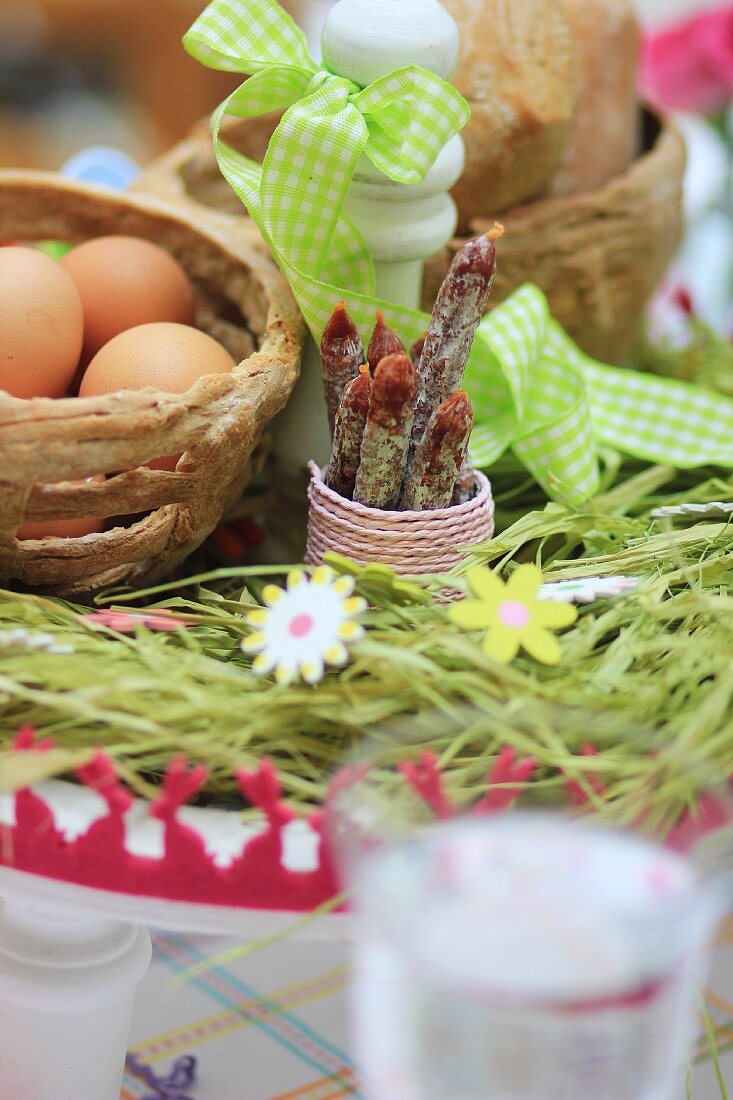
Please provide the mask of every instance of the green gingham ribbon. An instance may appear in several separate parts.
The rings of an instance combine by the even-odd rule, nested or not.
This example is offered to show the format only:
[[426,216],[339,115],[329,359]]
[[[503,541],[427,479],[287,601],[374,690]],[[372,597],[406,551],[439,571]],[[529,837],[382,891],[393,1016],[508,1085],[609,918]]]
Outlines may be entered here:
[[[183,39],[187,50],[208,67],[251,75],[220,107],[211,120],[219,168],[257,224],[291,286],[314,338],[318,341],[338,299],[347,298],[349,312],[364,335],[370,331],[378,308],[406,342],[417,339],[428,325],[427,315],[375,299],[373,263],[361,235],[342,210],[359,159],[364,153],[379,170],[395,181],[408,184],[423,180],[443,146],[469,120],[468,106],[455,90],[432,73],[414,66],[403,68],[363,88],[312,61],[302,32],[275,0],[213,0]],[[709,464],[733,467],[733,401],[687,384],[604,366],[584,356],[551,316],[542,292],[527,284],[481,321],[465,380],[477,417],[471,448],[475,465],[488,467],[509,447],[551,497],[579,507],[599,487],[598,445],[609,446],[649,461],[685,468]],[[250,117],[286,108],[261,167],[226,144],[219,134],[224,115]]]
[[[422,181],[444,146],[468,121],[471,111],[458,92],[435,74],[416,66],[401,68],[364,88],[319,66],[311,59],[303,33],[275,0],[213,0],[184,38],[185,48],[208,67],[253,74],[216,112],[212,121],[217,156],[222,172],[249,210],[275,254],[315,335],[322,331],[336,301],[329,285],[346,286],[370,297],[374,292],[374,264],[359,232],[341,213],[359,158],[365,153],[376,168],[398,183],[409,184]],[[251,117],[288,108],[271,142],[261,168],[229,147],[218,135],[224,114]]]
[[599,364],[582,353],[552,317],[544,294],[528,283],[482,320],[466,374],[466,386],[479,413],[471,445],[472,457],[478,467],[490,466],[509,446],[551,497],[578,507],[597,490],[600,481],[597,454],[598,444],[652,462],[684,469],[708,465],[733,466],[733,400],[690,384]]

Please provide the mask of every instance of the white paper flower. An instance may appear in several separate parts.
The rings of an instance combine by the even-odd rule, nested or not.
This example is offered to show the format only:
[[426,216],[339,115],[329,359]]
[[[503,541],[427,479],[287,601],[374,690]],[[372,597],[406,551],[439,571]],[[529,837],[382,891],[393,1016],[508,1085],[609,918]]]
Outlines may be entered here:
[[326,665],[342,666],[349,660],[346,644],[357,640],[365,631],[355,620],[367,607],[366,600],[352,596],[355,580],[346,576],[337,577],[329,567],[321,566],[310,578],[301,570],[288,575],[287,589],[270,584],[262,591],[266,606],[250,613],[246,618],[246,623],[256,631],[241,643],[244,652],[257,654],[252,668],[259,676],[275,672],[278,683],[289,683],[299,675],[308,683],[315,684],[323,678]]
[[637,590],[639,582],[637,577],[613,576],[604,578],[594,577],[568,581],[552,582],[543,585],[539,594],[540,600],[554,600],[579,604],[590,604],[600,599],[613,598]]
[[58,643],[54,637],[47,633],[30,631],[25,628],[20,627],[0,632],[0,648],[17,648],[43,651],[54,654],[66,655],[74,653],[74,646],[64,643]]

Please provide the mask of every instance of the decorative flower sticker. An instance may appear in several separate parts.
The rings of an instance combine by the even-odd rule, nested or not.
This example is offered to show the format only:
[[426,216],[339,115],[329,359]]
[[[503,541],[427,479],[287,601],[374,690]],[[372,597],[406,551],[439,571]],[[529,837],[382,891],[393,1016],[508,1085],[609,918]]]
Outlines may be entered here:
[[539,598],[543,600],[552,600],[580,604],[589,604],[601,599],[614,598],[637,590],[639,583],[638,577],[612,576],[610,577],[595,577],[546,583],[540,589]]
[[575,607],[567,603],[539,599],[542,582],[542,573],[534,565],[522,565],[516,569],[506,584],[488,568],[478,566],[468,571],[467,580],[475,599],[465,599],[450,609],[450,618],[463,628],[477,630],[486,629],[482,648],[485,654],[499,663],[508,664],[515,658],[521,648],[542,663],[550,665],[559,663],[561,653],[560,646],[551,631],[571,625],[577,618],[578,613]]
[[337,577],[330,568],[321,565],[310,578],[302,571],[294,571],[288,577],[286,589],[270,584],[262,591],[266,606],[248,614],[245,622],[256,631],[242,642],[244,652],[257,654],[252,669],[261,676],[274,672],[279,683],[290,683],[299,675],[308,683],[315,684],[324,677],[325,665],[340,666],[346,664],[348,657],[347,645],[363,635],[363,627],[355,620],[367,607],[366,600],[352,596],[355,580],[347,576]]

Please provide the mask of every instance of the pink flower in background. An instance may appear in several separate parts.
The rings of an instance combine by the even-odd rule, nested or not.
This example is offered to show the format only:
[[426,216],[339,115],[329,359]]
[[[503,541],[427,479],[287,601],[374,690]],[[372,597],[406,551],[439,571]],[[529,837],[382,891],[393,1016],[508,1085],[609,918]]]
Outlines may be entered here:
[[733,98],[733,3],[724,7],[673,25],[661,32],[648,35],[644,44],[641,75],[642,93],[652,104],[661,109],[686,111],[706,115],[721,111]]
[[656,343],[665,344],[673,348],[688,348],[693,341],[694,335],[693,323],[697,312],[691,293],[686,286],[669,277],[655,293],[648,310],[647,329],[649,337]]
[[101,609],[79,617],[82,621],[102,626],[120,633],[133,633],[138,627],[143,626],[152,631],[163,632],[173,632],[180,628],[186,628],[190,623],[183,618],[177,617],[163,609],[151,614],[119,611],[110,609]]

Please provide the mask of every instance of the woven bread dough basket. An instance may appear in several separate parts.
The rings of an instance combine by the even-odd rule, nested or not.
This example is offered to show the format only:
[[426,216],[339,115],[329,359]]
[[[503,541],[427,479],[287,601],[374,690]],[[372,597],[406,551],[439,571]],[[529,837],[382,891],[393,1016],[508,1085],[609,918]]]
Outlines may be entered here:
[[[243,224],[255,247],[262,246],[257,228],[247,215],[241,201],[220,172],[212,145],[210,124],[207,118],[194,125],[187,137],[148,166],[133,186],[132,191],[155,195],[177,203],[191,203],[208,211],[218,217],[235,219]],[[282,111],[243,120],[228,118],[222,122],[221,137],[238,152],[259,163],[263,161],[269,142],[282,116]]]
[[[501,303],[529,279],[538,285],[547,296],[552,315],[587,354],[606,363],[623,363],[638,339],[648,304],[678,250],[683,234],[683,187],[686,154],[683,139],[673,122],[643,110],[644,151],[627,170],[596,189],[567,196],[542,197],[497,214],[506,229],[489,307]],[[423,308],[428,309],[456,253],[467,241],[458,237],[427,263],[423,292]],[[494,218],[473,218],[470,223],[471,237],[490,230]]]
[[[265,424],[285,405],[298,375],[304,335],[303,322],[289,287],[264,249],[253,250],[248,234],[208,218],[201,207],[184,206],[143,195],[121,195],[42,173],[0,171],[0,241],[55,239],[76,242],[106,235],[127,235],[150,239],[173,255],[190,275],[197,298],[196,325],[224,345],[238,364],[232,373],[204,376],[185,394],[173,395],[150,389],[83,398],[17,400],[0,390],[0,583],[15,582],[58,595],[82,599],[107,586],[154,581],[173,569],[201,544],[239,497],[261,462],[259,447]],[[15,536],[22,521],[90,517],[106,517],[105,531],[78,537],[18,541]],[[145,462],[182,452],[175,472],[146,468]],[[106,480],[84,481],[101,473]]]
[[[623,362],[637,340],[648,303],[677,250],[683,231],[682,192],[685,162],[684,139],[671,121],[642,108],[639,119],[644,131],[643,151],[625,172],[592,191],[564,197],[546,196],[500,211],[488,218],[470,219],[471,236],[487,231],[497,217],[506,227],[488,308],[493,309],[530,279],[546,293],[552,314],[587,354],[606,362]],[[241,204],[218,170],[207,126],[197,124],[186,139],[149,168],[138,186],[156,194],[215,210],[222,221],[240,221],[254,248],[262,247],[256,228],[243,214]],[[227,119],[222,133],[227,142],[254,160],[262,159],[279,116],[269,114],[257,119]],[[466,238],[458,237],[426,263],[422,307],[428,313],[455,253],[466,244]],[[481,196],[476,194],[476,207],[481,208]]]

